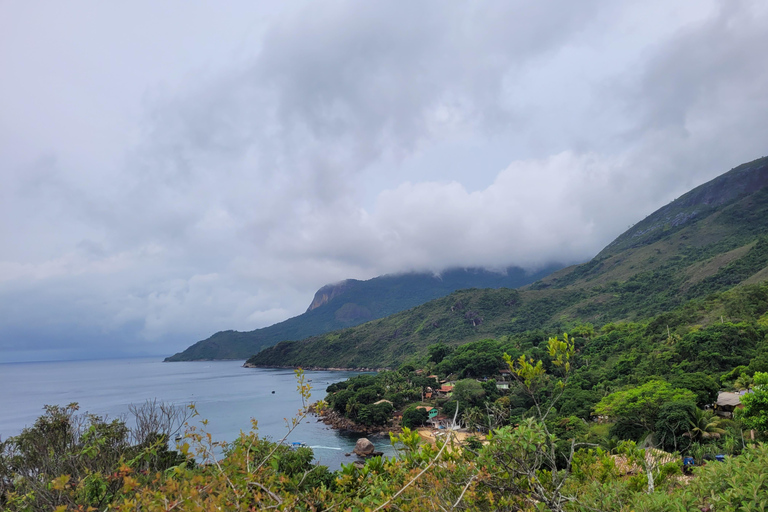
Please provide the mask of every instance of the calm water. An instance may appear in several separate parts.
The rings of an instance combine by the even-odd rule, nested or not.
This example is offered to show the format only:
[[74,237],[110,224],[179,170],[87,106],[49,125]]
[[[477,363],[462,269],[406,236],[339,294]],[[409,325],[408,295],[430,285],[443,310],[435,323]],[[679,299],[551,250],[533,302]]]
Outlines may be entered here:
[[[241,430],[249,431],[251,418],[257,418],[260,436],[281,439],[287,431],[284,418],[292,418],[301,406],[293,371],[278,369],[250,369],[241,367],[243,361],[186,362],[163,363],[155,359],[129,359],[123,360],[0,364],[0,437],[5,438],[17,434],[41,415],[45,404],[65,405],[72,402],[80,403],[80,410],[112,418],[127,414],[129,404],[140,404],[149,398],[184,405],[194,402],[200,415],[191,422],[208,419],[206,430],[217,440],[231,441],[236,438]],[[313,448],[316,460],[334,469],[355,459],[344,455],[352,450],[357,438],[340,435],[309,415],[287,440],[304,442]],[[348,372],[306,372],[306,378],[312,380],[313,401],[324,397],[326,387],[331,383],[346,379],[355,374]],[[388,437],[370,438],[379,450],[390,456],[392,452]]]

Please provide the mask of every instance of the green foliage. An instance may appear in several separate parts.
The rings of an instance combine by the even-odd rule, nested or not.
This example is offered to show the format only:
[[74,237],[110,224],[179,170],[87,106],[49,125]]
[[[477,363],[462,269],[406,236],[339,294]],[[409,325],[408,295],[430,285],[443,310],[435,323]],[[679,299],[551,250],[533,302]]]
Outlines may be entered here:
[[167,435],[155,431],[147,432],[146,425],[140,424],[132,432],[121,419],[109,421],[93,414],[77,415],[78,406],[74,403],[67,406],[46,406],[44,415],[37,419],[33,427],[25,428],[22,433],[0,443],[0,509],[4,500],[9,510],[51,510],[57,507],[89,507],[102,508],[122,495],[122,489],[130,480],[128,475],[135,471],[161,471],[179,464],[191,464],[185,456],[168,449]]
[[455,382],[452,394],[452,399],[460,403],[464,407],[480,405],[481,404],[486,393],[481,383],[473,379],[466,379]]
[[715,415],[712,411],[708,410],[695,409],[690,416],[689,423],[689,432],[691,439],[698,442],[715,438],[719,439],[721,435],[726,431],[719,426],[724,422],[721,418]]
[[416,405],[412,405],[404,410],[401,424],[402,426],[409,429],[414,429],[424,425],[429,420],[427,410],[418,408]]
[[746,427],[762,432],[768,431],[768,373],[756,372],[754,375],[754,383],[752,392],[746,394],[741,397],[742,409],[736,411],[737,418],[741,420]]
[[388,423],[392,416],[393,408],[392,404],[383,401],[382,403],[367,405],[360,408],[357,417],[358,422],[368,426],[382,426]]
[[[547,275],[560,267],[552,265],[531,274],[518,267],[509,267],[504,274],[478,269],[459,269],[447,270],[437,277],[430,273],[411,273],[381,276],[367,281],[347,280],[331,288],[332,299],[326,304],[274,325],[248,332],[222,331],[194,344],[183,351],[166,359],[170,361],[198,360],[207,359],[246,359],[264,349],[286,340],[299,340],[353,326],[395,314],[448,295],[457,290],[471,288],[514,288],[525,285]],[[424,325],[429,330],[431,325],[427,321]]]
[[716,402],[718,393],[720,386],[716,379],[704,372],[697,372],[695,373],[687,373],[676,376],[670,380],[670,384],[674,387],[688,389],[696,394],[696,403],[698,407],[704,407],[712,404]]
[[428,347],[428,353],[430,361],[434,363],[439,363],[443,361],[453,350],[453,348],[441,342]]
[[692,438],[691,433],[692,424],[700,411],[692,401],[684,400],[675,400],[663,404],[660,408],[654,427],[654,439],[663,450],[674,452],[681,452],[689,446]]
[[653,380],[640,386],[612,393],[604,398],[594,407],[597,414],[611,417],[628,419],[649,432],[653,431],[663,406],[672,402],[686,402],[695,403],[695,394],[687,389],[674,388],[665,381]]

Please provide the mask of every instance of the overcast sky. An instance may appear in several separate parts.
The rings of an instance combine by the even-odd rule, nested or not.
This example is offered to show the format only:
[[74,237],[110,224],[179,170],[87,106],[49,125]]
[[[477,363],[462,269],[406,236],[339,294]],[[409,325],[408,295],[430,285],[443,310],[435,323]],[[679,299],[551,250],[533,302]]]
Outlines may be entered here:
[[142,354],[171,354],[221,329],[252,330],[304,312],[317,288],[327,283],[415,269],[437,271],[452,266],[523,267],[586,261],[629,226],[686,191],[742,163],[768,154],[768,2],[724,0],[414,2],[133,0],[129,2],[0,0],[0,362]]

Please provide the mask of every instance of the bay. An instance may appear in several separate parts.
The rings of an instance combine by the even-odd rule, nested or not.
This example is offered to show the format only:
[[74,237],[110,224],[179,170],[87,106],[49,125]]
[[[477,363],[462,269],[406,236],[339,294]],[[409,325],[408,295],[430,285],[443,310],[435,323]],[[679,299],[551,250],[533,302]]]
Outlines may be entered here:
[[[208,419],[205,431],[211,433],[214,440],[229,441],[236,439],[241,430],[249,431],[252,417],[258,421],[258,434],[278,441],[287,432],[286,419],[294,417],[302,404],[293,370],[242,368],[243,361],[220,361],[164,363],[156,359],[134,359],[0,364],[0,439],[19,434],[25,426],[31,426],[42,413],[44,405],[65,405],[77,401],[81,411],[112,418],[126,416],[130,404],[140,404],[153,399],[179,405],[195,404],[199,416],[190,420],[190,424],[201,426],[201,420]],[[313,448],[316,460],[333,470],[355,459],[344,455],[352,451],[358,436],[341,435],[310,414],[293,432],[286,442],[302,442]],[[306,371],[305,376],[312,388],[312,401],[322,399],[329,384],[343,380],[358,373],[333,371]],[[371,439],[379,450],[389,456],[394,455],[387,436],[377,436]]]

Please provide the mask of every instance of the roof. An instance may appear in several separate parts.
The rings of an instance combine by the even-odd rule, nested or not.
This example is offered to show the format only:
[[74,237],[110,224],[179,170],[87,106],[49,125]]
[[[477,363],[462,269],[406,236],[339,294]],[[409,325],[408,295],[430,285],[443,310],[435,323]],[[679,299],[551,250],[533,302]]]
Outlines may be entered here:
[[735,407],[740,405],[740,397],[738,393],[730,392],[722,392],[718,394],[717,405],[719,407]]
[[451,385],[443,385],[439,390],[439,391],[444,392],[450,392],[453,390],[453,386]]

